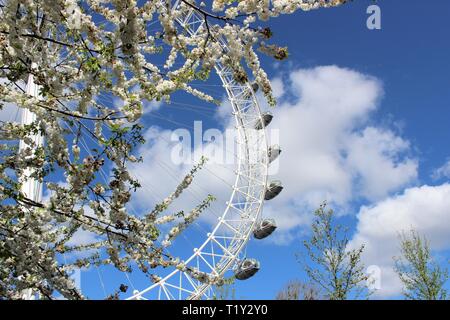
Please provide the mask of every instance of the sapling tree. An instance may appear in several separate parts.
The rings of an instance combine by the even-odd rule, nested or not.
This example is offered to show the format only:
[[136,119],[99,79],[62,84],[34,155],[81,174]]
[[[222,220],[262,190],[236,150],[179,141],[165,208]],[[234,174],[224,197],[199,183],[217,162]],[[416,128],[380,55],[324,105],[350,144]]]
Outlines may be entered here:
[[287,283],[276,295],[276,300],[319,300],[323,299],[320,291],[317,286],[310,283],[306,283],[299,280],[292,280]]
[[415,300],[444,300],[448,297],[445,285],[448,280],[448,270],[440,266],[432,257],[428,240],[422,236],[415,230],[411,230],[409,233],[403,232],[400,235],[401,256],[394,257],[395,265],[395,270],[404,286],[403,291],[404,296],[408,299]]
[[213,297],[214,300],[236,300],[236,293],[235,282],[236,280],[234,276],[226,278],[223,279],[223,283],[215,287],[214,290],[215,291]]
[[371,293],[367,286],[369,278],[365,271],[361,258],[364,248],[364,244],[356,248],[350,248],[348,234],[347,230],[341,225],[337,223],[333,209],[327,209],[327,204],[323,203],[315,212],[312,227],[312,233],[311,237],[303,242],[307,254],[298,256],[311,283],[316,286],[322,292],[324,297],[331,300],[339,300],[354,299],[364,297],[368,297]]
[[[204,158],[182,180],[174,192],[148,212],[138,216],[128,213],[127,206],[139,185],[138,179],[130,174],[126,165],[140,160],[135,147],[144,142],[140,121],[146,101],[169,101],[173,92],[182,91],[212,103],[217,102],[212,97],[190,85],[195,81],[206,80],[217,63],[232,70],[235,80],[244,83],[251,80],[258,84],[270,104],[275,104],[269,80],[258,59],[258,52],[282,60],[288,56],[287,49],[271,42],[272,32],[266,24],[270,18],[297,11],[338,6],[346,0],[243,0],[239,1],[217,0],[202,2],[191,0],[172,1],[168,0],[2,0],[0,4],[0,107],[14,106],[33,113],[37,119],[28,125],[6,120],[0,123],[0,298],[20,298],[23,289],[32,288],[44,298],[52,299],[58,293],[71,300],[84,298],[67,275],[71,268],[88,268],[92,265],[110,264],[122,271],[130,271],[132,263],[149,276],[157,266],[172,266],[189,273],[197,280],[219,284],[221,279],[187,267],[179,258],[168,255],[166,248],[215,199],[210,195],[188,212],[175,214],[168,212],[169,206],[190,185],[195,174],[204,164]],[[20,188],[28,178],[41,181],[49,196],[40,202],[30,198]],[[195,34],[190,34],[178,20],[192,10],[201,17],[202,23]],[[99,240],[86,245],[68,245],[80,229],[94,233]],[[72,263],[65,263],[57,256],[76,251],[87,253],[102,250],[104,254],[88,254]],[[30,74],[39,89],[39,97],[26,95],[25,84]],[[159,226],[171,222],[175,224],[165,234]],[[41,135],[46,143],[41,145],[30,137]],[[101,102],[106,100],[120,99],[121,105]],[[24,145],[23,149],[17,147],[19,139]],[[223,41],[229,49],[223,50]],[[160,280],[153,274],[154,281]]]

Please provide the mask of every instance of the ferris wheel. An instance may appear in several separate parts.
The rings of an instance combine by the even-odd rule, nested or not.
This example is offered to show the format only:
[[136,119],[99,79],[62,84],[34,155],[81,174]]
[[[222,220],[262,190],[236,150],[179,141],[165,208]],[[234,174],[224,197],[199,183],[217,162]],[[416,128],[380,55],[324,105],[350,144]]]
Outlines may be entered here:
[[[229,269],[233,269],[236,279],[243,280],[250,278],[259,270],[261,264],[255,259],[241,258],[243,249],[252,235],[257,239],[263,239],[272,233],[276,227],[275,221],[271,219],[261,219],[262,206],[265,200],[270,200],[277,196],[283,188],[281,182],[277,181],[268,182],[268,169],[271,162],[277,158],[281,151],[278,146],[268,147],[265,128],[272,121],[272,115],[268,113],[262,113],[256,97],[257,85],[248,83],[241,84],[234,80],[232,70],[217,64],[216,71],[222,82],[232,108],[238,140],[237,164],[235,182],[231,190],[231,195],[222,216],[218,218],[217,225],[208,233],[205,242],[198,248],[194,248],[193,253],[186,261],[187,265],[191,264],[200,270],[214,275],[221,276]],[[159,299],[192,299],[211,298],[213,294],[209,285],[194,281],[186,274],[179,270],[175,270],[155,284],[141,291],[137,291],[128,299],[136,299],[145,298],[145,294],[153,290],[157,290]],[[176,21],[191,35],[195,35],[200,28],[204,27],[205,19],[193,9]],[[227,50],[226,41],[221,41],[222,47]]]
[[[256,259],[246,257],[245,247],[250,239],[264,239],[276,229],[275,220],[262,218],[263,203],[274,198],[283,190],[281,181],[269,181],[269,166],[282,153],[278,145],[269,146],[266,128],[272,120],[272,114],[261,110],[256,97],[258,86],[254,83],[239,83],[234,79],[232,70],[217,63],[215,70],[225,90],[234,120],[234,128],[236,136],[236,145],[233,182],[230,186],[230,196],[223,206],[223,212],[217,215],[216,223],[209,225],[209,229],[201,234],[202,240],[200,244],[186,253],[185,265],[208,275],[221,277],[231,270],[237,280],[245,280],[253,276],[261,267]],[[214,297],[214,288],[207,282],[202,282],[181,270],[175,268],[166,272],[153,283],[141,283],[125,298],[137,300],[158,299],[167,300],[202,299],[210,299]],[[195,36],[200,29],[205,27],[205,19],[194,8],[177,18],[177,23],[188,35]],[[42,188],[38,182],[30,180],[22,186],[22,191],[34,199],[41,199]],[[36,96],[38,91],[31,75],[27,84],[27,93]],[[21,122],[26,124],[35,120],[29,111],[23,110]],[[226,40],[219,40],[224,51],[228,49]],[[174,9],[179,5],[178,1],[173,4]],[[43,142],[36,137],[38,145]]]

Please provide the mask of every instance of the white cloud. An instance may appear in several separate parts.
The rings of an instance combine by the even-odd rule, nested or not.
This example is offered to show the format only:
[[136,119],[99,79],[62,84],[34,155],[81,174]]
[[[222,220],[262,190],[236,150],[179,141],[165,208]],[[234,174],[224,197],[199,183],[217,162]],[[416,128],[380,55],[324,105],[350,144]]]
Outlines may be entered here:
[[393,257],[399,255],[399,247],[398,236],[400,232],[414,229],[427,237],[433,250],[443,250],[450,249],[450,224],[446,222],[450,221],[450,183],[437,186],[423,186],[406,189],[402,194],[390,197],[370,206],[363,206],[358,213],[358,222],[355,235],[349,246],[353,247],[365,243],[365,250],[363,258],[366,265],[378,265],[381,269],[381,289],[377,291],[376,296],[387,297],[401,293],[401,284],[393,269]]
[[402,152],[409,150],[410,144],[406,141],[391,132],[372,127],[367,127],[362,132],[354,134],[349,138],[348,145],[348,150],[347,163],[359,173],[362,182],[360,186],[360,191],[363,196],[370,200],[380,199],[390,192],[396,190],[400,186],[406,185],[411,179],[416,177],[418,166],[416,160],[406,158],[402,161],[397,161],[397,156]]
[[[144,117],[145,115],[155,111],[159,110],[163,103],[162,101],[158,101],[154,100],[150,101],[145,99],[141,101],[142,103],[143,113]],[[124,106],[124,102],[121,98],[117,97],[113,97],[115,98],[112,98],[112,105],[114,109],[119,110]]]
[[150,112],[157,111],[162,105],[162,101],[151,100],[153,101],[144,100],[143,103],[143,113],[146,114]]
[[[325,199],[343,208],[356,199],[378,200],[413,182],[417,176],[417,162],[405,156],[410,147],[408,142],[389,130],[370,125],[371,116],[383,94],[382,85],[377,79],[354,71],[332,66],[293,70],[288,76],[289,81],[282,82],[283,76],[272,80],[275,96],[282,101],[277,107],[271,110],[274,114],[274,119],[268,130],[278,130],[280,144],[283,151],[279,160],[275,165],[279,165],[279,170],[273,178],[281,179],[285,187],[280,196],[266,204],[264,213],[277,218],[279,226],[277,241],[285,243],[299,232],[298,227],[309,224],[312,210]],[[140,179],[144,188],[137,193],[133,206],[139,212],[150,209],[169,194],[192,166],[186,165],[175,165],[170,157],[172,152],[171,132],[153,127],[147,131],[147,143],[139,151],[145,162],[131,167],[132,173]],[[216,164],[212,164],[200,172],[192,189],[177,202],[175,208],[188,209],[206,195],[206,191],[220,197],[213,210],[220,214],[230,193],[229,188],[222,180],[232,183],[232,174],[229,168]],[[231,107],[226,101],[218,111],[218,117],[225,128],[229,126]],[[260,97],[261,106],[265,107],[264,98]],[[114,103],[117,107],[122,102],[115,99]]]
[[[71,246],[77,246],[91,244],[100,240],[99,236],[93,232],[86,230],[80,227],[66,243],[66,245]],[[52,190],[44,188],[42,199],[42,203],[49,203],[50,199],[54,193]],[[95,217],[95,214],[92,208],[87,205],[83,207],[85,215],[91,217]],[[56,183],[61,187],[66,189],[69,185],[68,182],[64,180],[61,180]],[[67,256],[73,256],[78,257],[84,255],[81,253],[76,253]],[[78,210],[80,207],[78,206],[74,209]]]
[[[174,147],[178,142],[172,140],[172,131],[151,126],[145,134],[146,142],[138,151],[139,155],[143,156],[144,161],[129,167],[131,174],[139,179],[142,186],[134,196],[130,209],[139,214],[151,211],[155,205],[171,194],[184,177],[198,161],[202,153],[200,146],[192,149],[194,156],[192,163],[177,164],[173,157]],[[218,217],[222,215],[225,205],[231,194],[231,187],[234,183],[234,174],[230,165],[216,163],[213,159],[208,161],[202,170],[198,171],[191,186],[176,200],[170,208],[171,214],[182,210],[187,211],[199,204],[210,194],[214,195],[217,199],[203,217],[211,223],[216,223]],[[202,147],[206,148],[207,143]]]
[[[280,144],[283,151],[278,161],[279,171],[271,178],[282,180],[285,188],[278,198],[265,203],[264,215],[276,218],[279,228],[270,239],[276,244],[288,244],[306,231],[302,227],[310,224],[313,210],[325,199],[343,212],[356,200],[364,199],[377,204],[369,207],[362,207],[358,215],[358,227],[352,245],[364,242],[367,246],[364,258],[367,265],[379,265],[382,273],[382,290],[377,294],[386,296],[398,293],[401,287],[391,265],[391,257],[397,253],[397,231],[414,227],[430,237],[434,248],[443,248],[448,243],[449,227],[442,223],[448,216],[450,186],[410,188],[401,196],[391,196],[417,180],[417,161],[409,156],[410,143],[390,129],[376,125],[372,118],[383,92],[381,83],[376,79],[351,70],[330,66],[304,70],[295,70],[289,75],[290,82],[275,81],[277,95],[282,102],[271,110],[275,117],[268,130],[278,130]],[[184,164],[176,165],[171,158],[176,142],[171,141],[171,131],[152,126],[146,133],[147,142],[137,152],[144,157],[144,162],[130,167],[132,174],[138,177],[143,186],[134,197],[131,209],[138,213],[146,212],[172,192],[184,175],[191,169],[191,165]],[[171,211],[188,210],[197,204],[209,193],[219,198],[204,218],[214,225],[217,215],[221,215],[230,195],[233,175],[229,167],[210,162],[206,168],[200,171],[193,184],[172,206]],[[218,118],[226,129],[229,125],[231,106],[226,101],[218,111]],[[267,109],[263,100],[260,96],[262,108]],[[200,152],[197,145],[195,153]]]
[[273,94],[276,99],[280,98],[285,94],[285,90],[283,82],[281,78],[275,78],[271,80],[271,84],[273,92]]
[[[285,188],[279,197],[265,204],[264,215],[276,217],[279,228],[272,238],[276,243],[287,243],[302,233],[301,226],[309,225],[312,211],[325,199],[343,209],[356,199],[378,200],[415,181],[417,174],[417,162],[405,156],[410,148],[409,143],[390,130],[377,127],[371,124],[371,115],[383,93],[381,83],[376,79],[354,71],[333,66],[294,70],[290,75],[288,83],[283,83],[280,77],[274,80],[277,96],[283,102],[273,109],[274,120],[268,129],[278,131],[279,142],[272,136],[272,143],[280,143],[283,151],[279,159],[272,166],[279,165],[279,171],[271,178],[282,180]],[[171,157],[175,142],[171,142],[171,132],[153,127],[147,131],[147,143],[138,151],[144,158],[144,163],[131,167],[132,173],[140,179],[144,188],[138,192],[133,203],[136,211],[149,210],[171,192],[191,166],[174,164]],[[230,194],[230,188],[221,180],[227,180],[231,186],[234,176],[228,167],[212,163],[199,173],[192,188],[175,203],[173,210],[189,209],[209,192],[220,198],[212,208],[216,215],[221,215],[224,205]],[[218,118],[226,129],[229,125],[231,106],[226,101],[218,111]],[[264,98],[260,97],[261,106],[266,109]]]
[[217,108],[216,117],[219,122],[226,124],[228,124],[232,118],[232,107],[230,101],[224,96],[223,96],[221,105]]
[[100,241],[99,240],[98,236],[94,233],[86,230],[80,229],[78,229],[66,244],[68,246],[75,246],[86,245],[94,243],[98,241]]
[[[285,96],[282,103],[272,110],[275,119],[268,129],[279,129],[279,138],[282,151],[279,162],[279,172],[273,177],[282,180],[285,187],[280,196],[266,204],[265,209],[266,213],[275,216],[279,224],[278,232],[296,232],[295,228],[309,223],[310,213],[325,199],[343,209],[353,201],[359,199],[375,200],[380,199],[415,181],[417,177],[417,161],[408,157],[409,142],[398,136],[394,131],[374,126],[371,116],[383,94],[382,85],[377,79],[354,71],[333,66],[294,70],[290,75],[290,80],[280,92],[289,92],[291,96]],[[283,239],[290,238],[283,235]]]
[[20,111],[16,106],[9,103],[6,103],[0,111],[0,121],[11,122],[15,122],[19,121],[20,117]]
[[[19,113],[19,109],[14,104],[8,103],[4,103],[2,109],[0,109],[0,121],[11,122],[19,121],[20,114]],[[6,78],[1,78],[0,76],[0,85],[6,85],[10,83]],[[21,82],[20,84],[19,82],[19,86],[22,86]],[[1,98],[0,101],[1,103]]]
[[449,178],[450,180],[450,160],[448,160],[444,165],[434,171],[432,175],[432,178],[436,180],[444,178]]

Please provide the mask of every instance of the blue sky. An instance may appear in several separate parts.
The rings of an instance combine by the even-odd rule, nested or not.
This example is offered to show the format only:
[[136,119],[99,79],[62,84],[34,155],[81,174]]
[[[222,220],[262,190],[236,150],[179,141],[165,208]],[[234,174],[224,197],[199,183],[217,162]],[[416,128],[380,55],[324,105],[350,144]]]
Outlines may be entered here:
[[427,5],[420,1],[378,1],[382,11],[382,30],[372,31],[365,28],[366,8],[372,1],[356,1],[340,8],[302,13],[282,17],[274,21],[273,26],[277,41],[288,44],[290,55],[290,62],[283,64],[305,67],[332,64],[353,69],[376,77],[383,82],[386,92],[377,115],[381,121],[392,121],[400,122],[403,134],[417,146],[424,167],[420,172],[421,178],[426,179],[433,168],[441,165],[448,155],[448,151],[444,146],[449,139],[448,120],[450,95],[449,80],[450,65],[447,61],[450,49],[448,38],[448,20],[450,12],[450,2],[442,0],[427,1]]
[[[381,269],[381,288],[373,298],[398,298],[400,291],[398,280],[392,272],[392,255],[398,255],[397,232],[414,227],[429,238],[438,260],[442,265],[448,265],[449,251],[450,189],[447,182],[450,177],[450,165],[444,166],[450,158],[448,124],[450,117],[450,44],[448,40],[448,22],[450,18],[450,3],[444,0],[424,1],[379,1],[382,15],[382,30],[366,29],[366,8],[372,1],[355,1],[339,8],[299,13],[277,18],[270,23],[276,43],[290,48],[288,61],[277,62],[261,55],[262,63],[274,83],[279,102],[273,111],[275,118],[269,129],[279,130],[283,152],[278,163],[280,170],[273,178],[284,178],[286,188],[280,196],[265,206],[264,215],[276,218],[280,226],[272,238],[262,241],[251,240],[246,255],[260,259],[262,268],[252,279],[236,284],[236,298],[257,299],[273,299],[280,288],[290,280],[306,278],[294,254],[302,252],[301,241],[308,236],[312,212],[323,200],[327,200],[340,216],[339,222],[350,226],[351,245],[366,244],[365,263]],[[183,127],[191,132],[195,121],[202,120],[204,129],[227,127],[227,103],[217,112],[212,106],[181,94],[175,94],[171,105],[162,105],[145,115],[143,121],[147,127],[156,126],[154,131],[148,131],[148,144],[138,151],[148,159],[135,172],[141,175],[145,189],[137,195],[134,207],[139,212],[146,209],[175,186],[176,179],[169,177],[162,167],[168,163],[170,132]],[[83,273],[82,286],[93,297],[102,297],[97,272]],[[206,190],[225,196],[222,188],[208,181],[207,173],[199,182],[198,193]],[[224,97],[217,78],[213,77],[203,88],[216,97]],[[181,243],[201,241],[201,236],[193,228]],[[191,207],[195,199],[187,197],[176,208]],[[174,176],[181,176],[186,168],[171,166]],[[104,271],[103,281],[107,283],[116,275]],[[140,277],[134,281],[146,281]]]
[[[450,110],[450,44],[448,37],[450,14],[450,2],[445,0],[378,1],[382,16],[382,30],[367,30],[366,25],[366,9],[373,1],[359,0],[338,8],[298,13],[277,18],[270,22],[276,44],[289,47],[289,59],[280,63],[261,55],[262,64],[274,83],[279,103],[272,111],[275,118],[269,129],[278,129],[283,152],[278,163],[280,170],[273,178],[283,178],[286,188],[280,196],[265,206],[264,214],[276,218],[280,225],[272,238],[261,241],[251,240],[246,255],[260,259],[262,268],[252,279],[236,284],[237,298],[256,299],[273,299],[280,288],[291,279],[306,279],[294,255],[302,251],[301,241],[308,236],[311,213],[323,200],[327,200],[340,216],[338,221],[349,226],[352,245],[367,244],[365,264],[379,266],[381,270],[381,288],[375,298],[399,298],[398,282],[391,271],[392,255],[397,255],[396,232],[414,227],[428,237],[438,260],[443,265],[448,265],[450,246],[450,188],[447,183],[450,178],[450,151],[448,147]],[[155,127],[147,132],[148,143],[138,151],[147,158],[144,167],[131,168],[142,177],[144,189],[138,194],[133,206],[136,212],[145,211],[172,190],[187,168],[167,163],[171,130],[182,128],[192,130],[195,121],[202,120],[204,129],[227,127],[226,102],[219,111],[212,106],[186,95],[176,94],[171,105],[146,104],[153,109],[144,115],[143,123],[147,128]],[[82,273],[82,288],[90,297],[99,298],[103,296],[98,273],[94,270]],[[202,173],[196,195],[206,191],[223,193],[222,187],[208,183],[209,175]],[[220,99],[225,95],[214,76],[203,88]],[[195,206],[198,196],[182,199],[177,208]],[[196,242],[202,239],[193,228],[181,242]],[[116,274],[104,269],[101,279],[107,284]],[[169,178],[165,166],[174,171]],[[207,216],[202,225],[209,226]],[[86,234],[84,241],[92,239]],[[219,204],[214,210],[221,211]]]
[[[273,66],[270,61],[264,61],[270,75],[284,75],[294,68],[313,68],[324,65],[336,65],[376,77],[382,84],[384,93],[375,112],[371,114],[369,122],[392,130],[411,143],[410,155],[418,161],[418,177],[408,186],[420,186],[426,184],[437,186],[449,179],[442,176],[440,180],[430,178],[431,173],[445,163],[449,156],[448,142],[450,138],[449,122],[450,116],[450,65],[447,60],[450,55],[450,43],[448,39],[448,23],[450,16],[450,3],[446,1],[398,1],[378,1],[382,11],[382,30],[369,30],[365,27],[366,9],[371,1],[356,1],[340,8],[295,14],[290,16],[284,16],[274,21],[272,25],[276,41],[288,45],[290,54],[289,61]],[[277,246],[253,245],[255,254],[261,259],[263,267],[259,274],[252,279],[238,287],[238,296],[249,298],[273,298],[277,290],[290,279],[304,277],[293,253],[301,250],[301,236],[287,245]],[[341,222],[354,227],[358,222],[356,216],[362,203],[374,204],[366,199],[354,199],[349,208],[348,215],[342,218]],[[448,265],[448,245],[439,247],[445,249],[438,254],[443,264]],[[404,188],[399,188],[389,196],[402,193]],[[448,225],[450,208],[447,208],[447,220],[440,221]],[[390,293],[387,297],[397,297],[397,293]],[[270,252],[267,258],[265,252]]]

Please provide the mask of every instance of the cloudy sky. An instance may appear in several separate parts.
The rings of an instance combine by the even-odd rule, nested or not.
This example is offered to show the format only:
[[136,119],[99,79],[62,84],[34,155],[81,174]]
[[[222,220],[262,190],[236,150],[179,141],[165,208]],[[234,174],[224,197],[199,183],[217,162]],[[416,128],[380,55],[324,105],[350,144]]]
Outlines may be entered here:
[[[269,298],[290,278],[302,279],[304,275],[292,254],[301,251],[301,240],[308,235],[312,209],[326,199],[341,216],[340,222],[351,226],[351,246],[365,244],[364,263],[368,266],[375,265],[381,269],[381,282],[375,298],[396,298],[401,292],[401,285],[392,270],[392,257],[398,255],[398,233],[413,228],[427,236],[438,262],[448,266],[450,245],[450,151],[448,142],[450,137],[450,66],[446,61],[450,53],[450,44],[445,38],[450,11],[450,3],[436,0],[433,6],[425,6],[418,1],[379,2],[382,12],[382,30],[372,31],[365,28],[365,11],[370,1],[360,1],[335,10],[298,14],[276,20],[274,34],[278,41],[289,46],[290,58],[288,62],[273,66],[271,70],[281,96],[275,114],[273,126],[280,129],[280,143],[283,148],[278,176],[285,183],[285,189],[279,197],[265,207],[265,213],[276,217],[280,226],[272,240],[270,258],[260,257],[265,267],[248,288],[242,285],[242,296],[252,297],[259,280],[267,285],[267,291],[256,296]],[[258,244],[255,251],[266,252],[263,245]]]
[[[268,130],[273,142],[281,145],[283,152],[272,171],[273,179],[280,179],[285,187],[281,195],[264,206],[264,215],[275,218],[279,227],[272,237],[261,242],[252,241],[247,250],[247,256],[258,257],[263,268],[255,277],[238,285],[237,298],[272,298],[288,280],[305,277],[294,255],[302,252],[301,241],[309,235],[312,213],[325,199],[338,214],[340,222],[350,227],[351,246],[365,245],[364,264],[380,269],[380,287],[373,298],[397,298],[401,292],[401,286],[392,269],[393,257],[398,255],[398,233],[413,228],[428,237],[438,262],[447,266],[450,249],[450,151],[448,147],[450,110],[450,66],[447,61],[450,54],[450,45],[446,39],[446,22],[450,17],[450,3],[434,0],[441,10],[413,1],[406,7],[403,2],[381,2],[382,30],[371,31],[366,28],[366,9],[371,1],[360,1],[341,8],[285,16],[273,21],[274,40],[289,47],[290,59],[280,64],[264,57],[262,61],[272,79],[278,103],[271,111],[275,117]],[[200,102],[182,97],[174,97],[175,104],[146,113],[145,121],[154,125],[148,132],[148,144],[139,151],[146,157],[143,166],[134,168],[148,186],[137,195],[137,211],[152,205],[152,195],[167,194],[176,184],[177,178],[187,171],[190,166],[174,164],[171,160],[173,148],[171,137],[173,130],[183,128],[192,132],[196,121],[202,120],[203,130],[214,128],[221,130],[229,127],[230,106],[226,101],[216,112]],[[212,164],[200,174],[192,194],[177,202],[177,208],[185,208],[208,190],[220,198],[212,211],[219,214],[228,195],[227,186],[219,181],[233,178],[225,167]],[[211,79],[210,88],[202,87],[216,96],[223,94]],[[270,109],[260,96],[262,109]],[[203,219],[214,221],[216,213]]]
[[[271,299],[287,281],[306,278],[295,258],[302,250],[301,241],[309,236],[312,213],[325,199],[339,215],[339,222],[350,227],[351,246],[365,245],[364,264],[380,269],[380,286],[373,298],[397,298],[401,293],[401,286],[392,269],[393,257],[398,255],[398,233],[413,228],[427,236],[438,263],[448,264],[450,245],[450,152],[448,147],[450,110],[450,66],[448,62],[450,46],[447,40],[446,23],[450,17],[450,3],[434,0],[442,9],[424,5],[421,1],[399,2],[380,2],[382,13],[382,30],[371,31],[366,28],[366,9],[371,1],[359,1],[340,8],[281,17],[273,22],[274,40],[289,47],[290,58],[279,64],[268,58],[261,59],[272,80],[278,103],[271,111],[275,117],[268,130],[273,143],[279,143],[283,151],[273,168],[271,178],[281,180],[285,187],[281,195],[264,206],[264,216],[276,218],[279,228],[268,240],[250,242],[246,255],[260,259],[262,270],[250,280],[237,284],[237,298],[260,298]],[[183,95],[175,95],[171,105],[150,105],[143,122],[148,126],[147,143],[137,152],[145,158],[144,163],[131,169],[142,180],[143,188],[136,196],[132,209],[138,212],[144,211],[173,190],[182,175],[189,171],[190,165],[173,163],[173,130],[192,132],[201,120],[203,133],[209,129],[222,131],[230,127],[230,105],[225,101],[219,109]],[[176,202],[174,210],[190,208],[209,192],[219,198],[203,220],[208,226],[214,223],[223,210],[233,176],[226,166],[212,163],[201,171],[191,190]],[[225,94],[215,78],[201,88],[218,98]],[[195,236],[189,235],[183,241],[196,242]],[[264,98],[260,97],[262,108],[269,111]],[[199,153],[199,145],[192,145],[193,149]]]
[[[273,141],[280,144],[283,151],[272,172],[273,178],[281,180],[285,187],[280,196],[264,205],[264,215],[275,218],[280,228],[267,240],[249,243],[247,255],[260,259],[262,269],[252,279],[237,285],[237,298],[272,299],[287,281],[305,277],[294,255],[302,251],[301,241],[309,236],[312,213],[325,199],[338,214],[340,222],[350,227],[351,246],[366,244],[363,260],[366,266],[377,266],[381,272],[380,287],[373,298],[397,298],[401,292],[401,286],[392,269],[393,257],[398,255],[398,233],[413,228],[428,238],[438,263],[447,266],[450,255],[450,75],[448,29],[450,17],[450,3],[444,0],[422,1],[378,1],[382,11],[382,30],[366,29],[366,8],[372,1],[360,0],[339,8],[284,16],[272,21],[275,42],[289,47],[289,59],[278,64],[266,57],[261,60],[272,80],[278,103],[271,111],[275,117],[268,130]],[[196,121],[202,121],[203,130],[214,129],[222,131],[230,126],[229,104],[225,101],[219,109],[189,97],[175,95],[172,105],[148,104],[150,110],[144,115],[147,143],[138,152],[145,157],[144,164],[131,168],[141,179],[144,188],[136,196],[133,207],[136,212],[146,210],[173,190],[180,178],[190,167],[186,165],[173,163],[173,130],[185,129],[192,132]],[[225,199],[229,196],[227,186],[233,178],[227,166],[211,164],[201,172],[190,194],[181,198],[176,204],[176,208],[192,207],[208,191],[219,198],[211,211],[212,215],[203,218],[206,224],[213,222],[223,209]],[[202,88],[217,97],[223,97],[224,93],[215,79]],[[262,109],[270,110],[261,96]],[[91,282],[87,287],[99,287]],[[96,274],[91,280],[98,282]],[[0,117],[10,116],[3,112]]]

